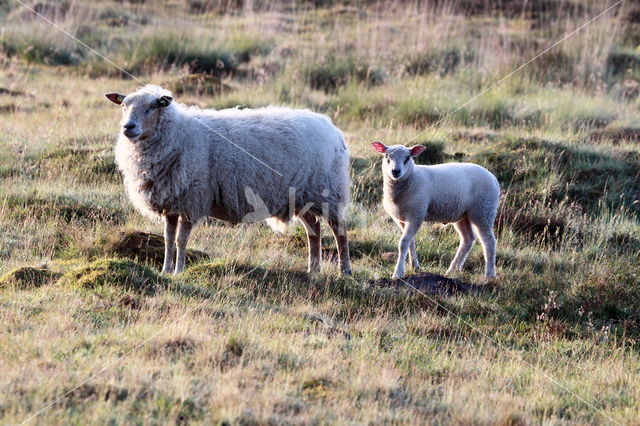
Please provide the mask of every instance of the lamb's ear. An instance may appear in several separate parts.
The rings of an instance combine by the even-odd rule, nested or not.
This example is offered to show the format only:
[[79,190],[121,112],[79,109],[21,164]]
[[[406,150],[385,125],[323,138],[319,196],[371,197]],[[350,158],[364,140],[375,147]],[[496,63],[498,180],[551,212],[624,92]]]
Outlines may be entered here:
[[105,97],[110,101],[116,104],[120,105],[123,101],[126,96],[122,94],[113,92],[115,93],[109,93],[105,94]]
[[372,147],[378,152],[383,154],[386,152],[387,148],[387,146],[380,142],[374,142],[370,144],[372,145]]
[[170,105],[170,104],[173,100],[174,99],[170,96],[165,95],[158,99],[157,103],[159,107],[166,107]]
[[411,156],[416,157],[423,153],[426,149],[426,147],[422,145],[415,145],[410,149],[411,153]]

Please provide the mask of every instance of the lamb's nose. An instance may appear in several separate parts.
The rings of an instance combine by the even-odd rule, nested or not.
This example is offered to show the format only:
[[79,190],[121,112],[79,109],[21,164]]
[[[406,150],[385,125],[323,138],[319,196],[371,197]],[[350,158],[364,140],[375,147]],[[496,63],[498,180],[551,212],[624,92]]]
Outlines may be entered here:
[[134,128],[135,128],[135,124],[133,123],[128,123],[123,126],[125,130],[130,130]]
[[394,177],[398,177],[400,175],[401,171],[398,169],[394,169],[392,170],[392,174]]

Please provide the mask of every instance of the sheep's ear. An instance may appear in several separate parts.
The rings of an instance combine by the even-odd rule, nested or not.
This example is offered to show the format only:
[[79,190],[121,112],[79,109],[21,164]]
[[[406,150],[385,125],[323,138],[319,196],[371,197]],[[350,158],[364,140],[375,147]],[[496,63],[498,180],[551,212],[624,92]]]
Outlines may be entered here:
[[426,149],[426,147],[422,145],[415,145],[410,149],[411,153],[411,156],[416,157],[423,153]]
[[374,142],[371,144],[374,149],[375,150],[380,153],[384,154],[386,152],[387,148],[387,146],[380,142]]
[[120,105],[123,101],[126,96],[122,94],[113,92],[115,93],[109,93],[105,94],[105,97],[110,101],[116,104]]
[[173,100],[174,99],[170,96],[165,95],[158,99],[157,103],[159,107],[166,107],[170,105],[170,104]]

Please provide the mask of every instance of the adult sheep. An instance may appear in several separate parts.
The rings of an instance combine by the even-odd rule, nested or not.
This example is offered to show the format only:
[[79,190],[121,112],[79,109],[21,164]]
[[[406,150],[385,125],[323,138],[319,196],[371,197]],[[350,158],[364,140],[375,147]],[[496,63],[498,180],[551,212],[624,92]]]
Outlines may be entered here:
[[[348,168],[348,154],[343,135],[326,116],[307,111],[276,107],[249,109],[204,110],[173,102],[172,93],[156,85],[147,85],[128,95],[110,93],[105,95],[110,101],[122,106],[122,126],[115,152],[117,164],[123,175],[125,187],[133,204],[142,214],[164,219],[165,256],[162,272],[178,274],[184,269],[186,245],[193,225],[207,216],[236,223],[267,220],[271,226],[280,229],[294,216],[300,219],[307,233],[309,246],[308,269],[314,271],[320,268],[321,251],[320,238],[320,217],[325,217],[335,235],[341,272],[347,275],[351,271],[345,223],[345,210],[350,198]],[[177,243],[177,254],[174,269],[174,256]]]

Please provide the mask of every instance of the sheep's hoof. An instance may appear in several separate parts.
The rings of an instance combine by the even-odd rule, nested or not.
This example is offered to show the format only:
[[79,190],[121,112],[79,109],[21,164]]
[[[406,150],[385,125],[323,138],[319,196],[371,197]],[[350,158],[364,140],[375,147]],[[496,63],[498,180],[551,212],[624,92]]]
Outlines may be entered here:
[[352,274],[352,270],[350,269],[345,270],[341,271],[341,274],[345,276],[353,275]]

